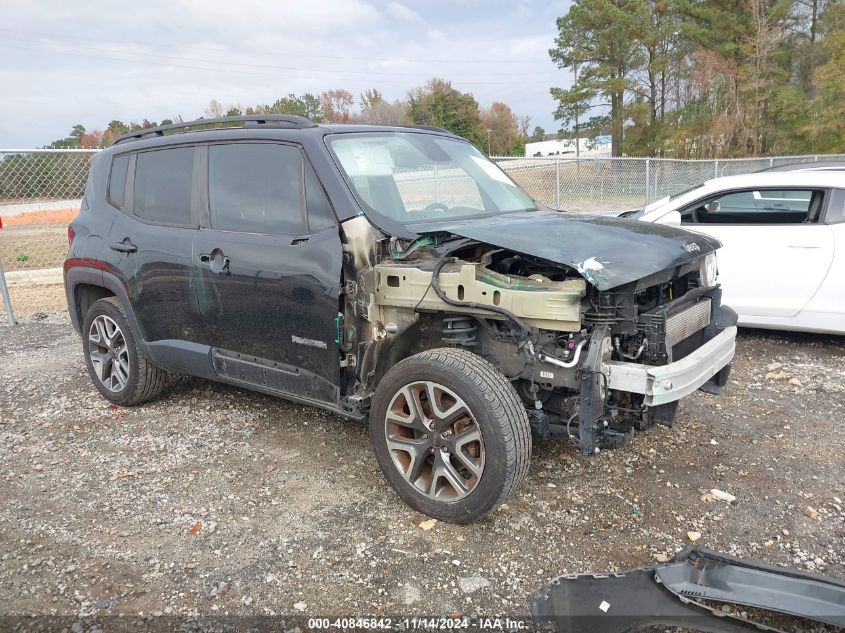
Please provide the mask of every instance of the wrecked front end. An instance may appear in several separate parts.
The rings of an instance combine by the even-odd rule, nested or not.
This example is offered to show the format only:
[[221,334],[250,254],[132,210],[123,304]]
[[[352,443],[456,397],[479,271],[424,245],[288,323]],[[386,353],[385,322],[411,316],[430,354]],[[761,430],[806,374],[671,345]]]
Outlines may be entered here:
[[[679,399],[700,387],[716,393],[725,384],[734,350],[736,314],[721,304],[721,291],[714,283],[713,245],[689,247],[665,267],[663,262],[637,260],[640,271],[628,266],[623,274],[612,273],[606,259],[590,255],[577,263],[522,243],[514,229],[499,237],[480,239],[478,226],[427,231],[415,240],[403,240],[383,234],[360,216],[344,223],[346,292],[343,327],[339,329],[352,407],[363,407],[382,375],[399,360],[422,350],[445,346],[465,348],[491,361],[516,387],[527,409],[532,427],[539,436],[573,438],[584,455],[627,444],[635,432],[656,423],[672,424]],[[587,224],[575,227],[588,237],[594,233]],[[535,244],[546,239],[542,232],[534,236]],[[631,231],[619,233],[631,240]]]

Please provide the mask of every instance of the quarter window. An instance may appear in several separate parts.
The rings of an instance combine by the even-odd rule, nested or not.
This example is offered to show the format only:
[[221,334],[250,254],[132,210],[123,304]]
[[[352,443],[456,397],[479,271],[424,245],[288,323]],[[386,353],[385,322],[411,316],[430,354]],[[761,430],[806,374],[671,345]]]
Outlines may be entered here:
[[191,197],[194,147],[181,147],[138,153],[136,159],[135,176],[133,185],[134,193],[132,212],[139,217],[150,221],[164,224],[191,225]]
[[125,154],[113,158],[109,183],[109,191],[108,196],[111,201],[119,207],[124,207],[124,196],[129,156]]
[[300,235],[306,233],[303,176],[303,160],[299,149],[291,146],[262,143],[238,143],[232,144],[210,145],[209,150],[209,201],[211,226],[215,229],[269,234]]
[[828,208],[826,214],[825,222],[828,224],[835,224],[845,222],[845,189],[833,189],[831,192],[831,196]]
[[316,177],[311,167],[307,165],[305,182],[306,190],[306,199],[309,233],[316,233],[337,225],[329,202]]

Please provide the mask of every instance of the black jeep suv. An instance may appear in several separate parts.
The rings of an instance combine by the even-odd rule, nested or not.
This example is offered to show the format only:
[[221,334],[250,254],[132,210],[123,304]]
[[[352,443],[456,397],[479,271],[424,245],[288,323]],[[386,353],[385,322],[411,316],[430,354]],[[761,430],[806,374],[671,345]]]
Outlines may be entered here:
[[573,438],[585,455],[627,443],[635,431],[656,422],[672,424],[679,399],[700,387],[717,393],[726,380],[734,350],[735,313],[720,305],[713,238],[661,225],[562,213],[541,207],[468,142],[444,130],[432,128],[317,125],[301,117],[267,115],[209,120],[142,130],[125,136],[93,158],[81,211],[70,227],[71,245],[64,269],[70,315],[82,338],[88,370],[98,391],[114,404],[137,405],[157,396],[170,372],[205,377],[325,408],[352,419],[370,419],[372,448],[387,479],[404,501],[430,516],[466,523],[487,513],[519,487],[528,472],[532,435]]

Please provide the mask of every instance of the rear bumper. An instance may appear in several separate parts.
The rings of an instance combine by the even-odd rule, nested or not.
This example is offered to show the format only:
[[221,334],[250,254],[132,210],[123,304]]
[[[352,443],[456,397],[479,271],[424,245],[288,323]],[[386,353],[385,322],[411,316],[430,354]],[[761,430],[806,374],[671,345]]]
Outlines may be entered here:
[[608,361],[605,366],[608,386],[611,389],[635,393],[644,395],[643,405],[652,407],[674,402],[700,388],[731,362],[735,353],[735,341],[737,329],[734,325],[726,328],[703,345],[678,361],[663,366],[652,366],[620,361]]

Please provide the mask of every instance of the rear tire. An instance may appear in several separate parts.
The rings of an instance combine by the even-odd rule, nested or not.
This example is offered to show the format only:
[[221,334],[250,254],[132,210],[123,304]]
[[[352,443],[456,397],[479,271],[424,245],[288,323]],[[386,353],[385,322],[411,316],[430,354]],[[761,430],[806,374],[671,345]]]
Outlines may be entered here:
[[104,398],[116,404],[127,406],[137,405],[157,397],[167,382],[168,373],[152,364],[139,347],[130,327],[123,305],[115,296],[97,300],[90,308],[83,323],[83,350],[89,374],[95,386]]
[[377,460],[388,482],[408,505],[431,517],[455,523],[469,523],[486,515],[517,490],[527,476],[531,453],[531,432],[525,408],[512,384],[489,362],[466,350],[441,348],[416,354],[395,365],[380,382],[375,392],[370,415],[371,443]]

